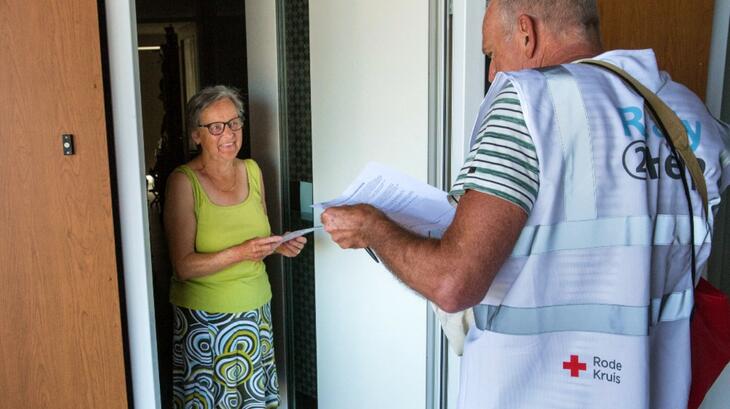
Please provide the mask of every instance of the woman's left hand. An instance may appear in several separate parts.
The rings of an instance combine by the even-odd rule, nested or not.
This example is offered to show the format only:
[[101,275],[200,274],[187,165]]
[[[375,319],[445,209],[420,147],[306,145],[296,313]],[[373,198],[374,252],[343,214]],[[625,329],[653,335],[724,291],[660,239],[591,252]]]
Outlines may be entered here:
[[307,241],[305,237],[301,236],[288,241],[281,244],[275,251],[280,254],[287,257],[295,257],[300,253]]

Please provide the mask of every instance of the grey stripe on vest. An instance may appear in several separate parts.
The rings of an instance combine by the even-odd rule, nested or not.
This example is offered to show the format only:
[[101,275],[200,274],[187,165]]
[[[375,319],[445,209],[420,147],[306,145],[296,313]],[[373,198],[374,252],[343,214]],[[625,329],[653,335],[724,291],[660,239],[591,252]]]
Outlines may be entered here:
[[650,328],[660,322],[669,322],[690,318],[693,302],[692,289],[686,291],[667,295],[661,299],[652,300],[650,306],[630,306],[599,304],[584,304],[549,306],[530,308],[522,308],[481,304],[474,307],[475,324],[477,328],[493,332],[512,335],[536,335],[548,333],[573,331],[582,332],[591,332],[635,336],[647,336]]
[[586,111],[580,91],[576,82],[571,73],[564,66],[556,66],[539,70],[546,78],[555,113],[563,152],[564,172],[564,199],[566,216],[569,221],[596,219],[597,215],[593,153],[590,131]]
[[[512,252],[513,257],[526,256],[564,250],[586,249],[604,247],[633,246],[668,245],[675,244],[688,246],[691,242],[689,216],[658,215],[654,218],[647,216],[623,217],[571,222],[549,225],[525,226]],[[695,217],[694,224],[695,245],[699,246],[711,240],[710,230],[703,218]]]

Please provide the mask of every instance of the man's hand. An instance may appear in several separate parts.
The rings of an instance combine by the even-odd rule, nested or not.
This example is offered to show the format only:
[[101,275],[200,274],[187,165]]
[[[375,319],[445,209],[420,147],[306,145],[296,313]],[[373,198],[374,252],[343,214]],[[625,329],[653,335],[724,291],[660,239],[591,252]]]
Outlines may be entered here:
[[372,229],[376,228],[378,222],[388,219],[381,211],[372,206],[363,204],[358,205],[333,207],[327,209],[322,213],[321,218],[325,231],[331,235],[332,240],[338,244],[342,249],[355,248],[362,248],[370,246],[371,235]]
[[522,208],[508,201],[492,195],[469,190],[460,200],[453,221],[440,240],[421,237],[403,228],[390,220],[380,211],[369,205],[346,206],[329,208],[322,215],[321,219],[326,230],[341,248],[372,248],[386,267],[407,285],[438,305],[442,309],[448,312],[456,312],[475,305],[482,300],[497,273],[510,254],[527,220],[527,214]]

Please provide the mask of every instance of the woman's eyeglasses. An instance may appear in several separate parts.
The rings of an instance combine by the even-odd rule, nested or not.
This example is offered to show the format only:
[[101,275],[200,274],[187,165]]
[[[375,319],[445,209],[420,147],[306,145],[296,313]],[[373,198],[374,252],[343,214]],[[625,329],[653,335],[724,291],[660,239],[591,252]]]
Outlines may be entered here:
[[198,127],[203,127],[207,128],[210,134],[216,136],[221,135],[224,131],[227,125],[231,131],[236,131],[240,130],[243,126],[244,122],[242,118],[237,117],[225,122],[212,122],[208,124],[198,124]]

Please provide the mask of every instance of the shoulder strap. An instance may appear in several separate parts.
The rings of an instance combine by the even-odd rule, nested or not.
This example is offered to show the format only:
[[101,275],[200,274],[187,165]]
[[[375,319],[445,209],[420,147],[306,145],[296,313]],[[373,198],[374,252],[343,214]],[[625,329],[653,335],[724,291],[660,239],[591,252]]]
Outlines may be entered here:
[[253,191],[254,190],[260,194],[261,190],[261,180],[262,178],[261,171],[257,163],[252,159],[244,159],[244,163],[246,167],[247,175],[249,180],[253,186],[249,186],[249,189]]
[[[615,65],[600,60],[584,60],[579,63],[601,67],[614,73],[644,98],[651,113],[662,130],[675,154],[681,156],[680,167],[683,174],[685,168],[689,171],[702,200],[702,212],[709,220],[709,213],[706,183],[702,171],[696,158],[689,145],[689,140],[685,128],[678,116],[654,93],[629,74]],[[688,203],[690,227],[691,243],[694,244],[694,220],[692,208],[690,190],[686,179],[682,176],[682,181]],[[691,274],[693,286],[697,283],[697,267],[695,246],[691,245]]]
[[707,216],[708,204],[707,189],[703,173],[696,158],[689,145],[689,140],[684,126],[678,116],[654,93],[629,74],[620,68],[607,62],[598,60],[584,60],[579,63],[601,67],[615,73],[645,99],[650,111],[679,156],[689,172],[702,199],[703,213]]

